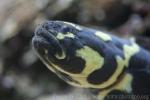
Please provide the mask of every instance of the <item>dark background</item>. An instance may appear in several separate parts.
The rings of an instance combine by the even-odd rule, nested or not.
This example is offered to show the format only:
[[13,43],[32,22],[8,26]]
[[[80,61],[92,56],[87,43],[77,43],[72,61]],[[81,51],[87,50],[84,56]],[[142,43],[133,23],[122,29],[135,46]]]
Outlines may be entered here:
[[[69,93],[75,95],[76,92],[71,92],[74,88],[65,83],[45,67],[35,54],[31,46],[31,40],[34,34],[34,30],[37,25],[42,22],[46,20],[58,20],[67,21],[79,24],[101,30],[109,31],[111,34],[115,34],[121,37],[128,38],[134,35],[137,39],[137,42],[146,49],[150,50],[150,0],[1,0],[0,3],[0,100],[68,100],[63,96]],[[58,99],[51,98],[52,95],[58,96]],[[84,94],[82,90],[77,90],[78,93]],[[88,100],[83,98],[81,100]],[[80,100],[76,98],[75,98],[74,100]]]

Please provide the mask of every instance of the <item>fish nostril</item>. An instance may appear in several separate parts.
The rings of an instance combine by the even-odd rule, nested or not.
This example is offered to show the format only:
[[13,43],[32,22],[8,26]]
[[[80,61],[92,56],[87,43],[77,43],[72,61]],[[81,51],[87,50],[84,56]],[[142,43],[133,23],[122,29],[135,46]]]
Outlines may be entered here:
[[37,29],[36,27],[34,34],[35,33],[36,36],[41,36],[42,35],[44,30],[41,26],[40,24],[38,27],[37,25]]
[[43,29],[38,27],[35,31],[35,35],[38,36],[42,36],[43,32]]
[[43,24],[39,27],[38,28],[36,32],[37,32],[37,35],[45,34],[49,35],[48,34],[50,35],[57,36],[58,30],[54,28],[56,27],[51,24],[47,22]]
[[48,29],[52,26],[51,25],[49,22],[45,22],[44,24],[43,22],[42,28],[47,29],[45,30],[50,30]]

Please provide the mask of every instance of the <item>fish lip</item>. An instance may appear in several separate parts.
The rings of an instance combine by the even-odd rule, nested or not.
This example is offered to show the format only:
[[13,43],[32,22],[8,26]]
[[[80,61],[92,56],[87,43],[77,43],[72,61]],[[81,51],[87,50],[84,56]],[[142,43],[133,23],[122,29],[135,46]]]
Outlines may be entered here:
[[58,40],[57,41],[56,36],[54,36],[53,32],[54,34],[54,31],[50,31],[46,28],[44,27],[44,23],[38,26],[37,27],[35,30],[33,39],[32,40],[33,47],[37,42],[37,44],[40,43],[38,44],[42,43],[40,44],[46,43],[50,45],[56,45],[60,44]]
[[56,37],[55,34],[53,34],[54,31],[53,30],[51,31],[43,27],[43,25],[41,25],[36,28],[34,37],[32,39],[32,45],[37,52],[41,54],[41,49],[43,53],[46,49],[48,52],[52,52],[51,56],[52,55],[55,55],[56,53],[61,56],[63,54],[63,50],[64,51],[62,46],[59,41]]
[[36,34],[32,39],[32,46],[36,49],[40,49],[40,46],[41,48],[43,44],[43,47],[46,43],[48,46],[49,43],[45,40],[46,39],[40,36],[36,36]]

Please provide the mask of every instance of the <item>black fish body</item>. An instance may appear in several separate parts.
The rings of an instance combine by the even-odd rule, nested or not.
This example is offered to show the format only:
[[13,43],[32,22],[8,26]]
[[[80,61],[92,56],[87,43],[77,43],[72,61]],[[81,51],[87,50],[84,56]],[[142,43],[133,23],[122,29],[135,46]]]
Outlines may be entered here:
[[[58,76],[71,85],[80,87],[93,89],[97,90],[98,99],[100,100],[104,99],[109,100],[129,100],[136,99],[132,96],[140,96],[144,95],[147,100],[148,96],[150,93],[150,52],[141,47],[131,39],[123,39],[116,36],[112,35],[93,29],[66,22],[60,21],[47,21],[37,27],[32,42],[34,48],[40,58],[49,69],[58,75]],[[118,96],[114,99],[113,95]],[[123,94],[124,98],[119,97]]]

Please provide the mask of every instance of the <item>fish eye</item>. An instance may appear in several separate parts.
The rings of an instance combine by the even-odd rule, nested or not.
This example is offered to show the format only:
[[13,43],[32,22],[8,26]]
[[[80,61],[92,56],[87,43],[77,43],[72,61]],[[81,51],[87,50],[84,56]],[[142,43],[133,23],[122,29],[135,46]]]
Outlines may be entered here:
[[73,33],[74,34],[78,32],[79,32],[79,30],[73,27],[69,26],[66,26],[62,27],[62,32],[65,33],[65,34],[69,32],[69,33]]
[[63,30],[63,34],[64,33],[70,32],[70,28],[66,26],[64,26],[62,30]]

